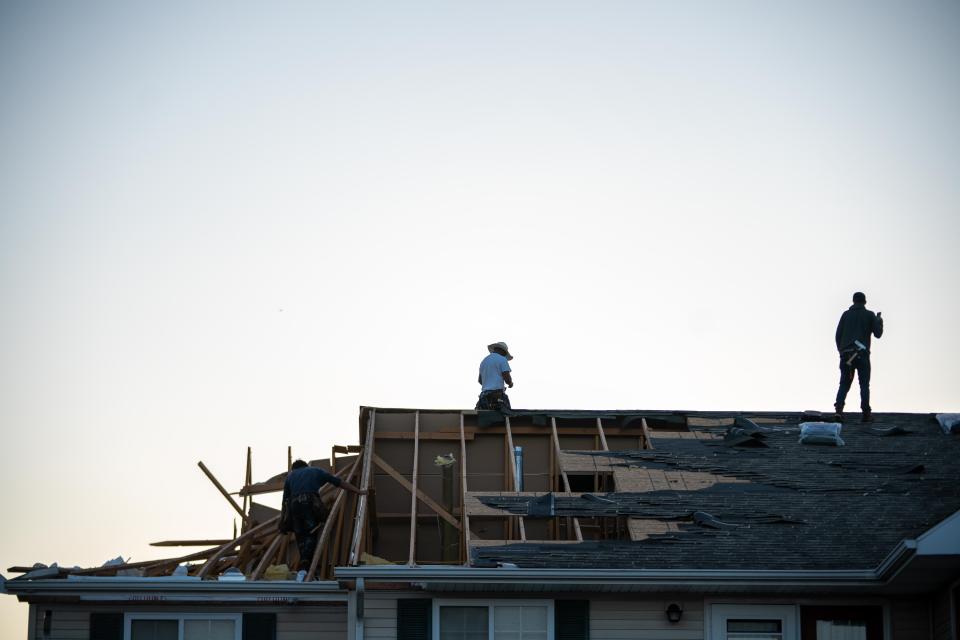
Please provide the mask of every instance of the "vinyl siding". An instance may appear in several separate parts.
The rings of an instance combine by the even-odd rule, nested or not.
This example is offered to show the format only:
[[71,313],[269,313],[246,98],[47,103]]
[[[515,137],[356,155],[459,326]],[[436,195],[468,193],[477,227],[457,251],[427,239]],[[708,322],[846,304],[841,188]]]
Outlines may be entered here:
[[897,640],[927,640],[931,637],[930,622],[930,608],[927,600],[894,600],[890,606],[890,617],[892,637]]
[[[592,600],[590,604],[590,640],[702,640],[704,636],[704,609],[702,600],[688,600],[674,599],[668,600],[638,599],[625,600]],[[671,623],[666,619],[665,611],[670,602],[679,602],[683,608],[682,620],[677,623]]]
[[335,606],[289,608],[277,611],[277,640],[347,640],[347,608],[344,604]]
[[397,636],[397,600],[401,598],[421,598],[430,597],[430,595],[421,593],[407,594],[393,594],[388,597],[376,597],[367,592],[364,603],[364,626],[365,640],[395,640]]
[[[664,600],[592,600],[590,604],[590,640],[702,640],[704,636],[703,627],[703,604],[701,600],[682,601],[678,599]],[[364,605],[364,627],[366,640],[395,640],[397,636],[396,618],[397,614],[396,600],[401,597],[430,597],[429,594],[392,595],[388,597],[372,597],[368,591]],[[682,621],[675,624],[668,623],[664,610],[670,602],[680,602],[684,608]]]
[[951,633],[950,591],[946,589],[933,596],[932,601],[932,626],[933,624],[932,637],[935,640],[953,640]]
[[[37,605],[34,611],[35,618],[34,635],[34,640],[89,640],[89,610]],[[51,632],[49,636],[43,636],[43,621],[44,613],[48,610],[52,612]]]
[[[89,640],[89,618],[92,611],[153,611],[167,613],[229,613],[260,612],[277,614],[277,640],[347,640],[347,611],[346,602],[329,605],[284,607],[240,606],[178,606],[174,605],[161,607],[131,606],[107,606],[89,607],[62,605],[34,605],[33,618],[35,622],[33,640]],[[46,610],[54,611],[50,637],[43,637],[43,615]]]

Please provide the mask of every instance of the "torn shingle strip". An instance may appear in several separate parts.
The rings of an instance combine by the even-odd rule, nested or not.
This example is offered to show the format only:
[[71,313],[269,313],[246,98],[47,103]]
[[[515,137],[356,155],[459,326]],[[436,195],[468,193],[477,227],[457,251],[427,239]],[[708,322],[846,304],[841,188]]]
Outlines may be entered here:
[[[681,522],[697,522],[696,513],[709,513],[717,520],[736,525],[767,524],[803,524],[804,520],[786,513],[776,507],[784,501],[781,492],[773,488],[743,484],[719,484],[700,491],[666,491],[609,493],[600,495],[586,494],[578,497],[556,496],[554,515],[558,517],[630,517]],[[528,496],[492,495],[477,495],[478,500],[483,504],[512,515],[531,517],[546,517],[536,508],[537,501],[543,499]]]
[[[587,456],[604,456],[619,463],[617,473],[701,472],[749,481],[737,484],[720,484],[694,491],[665,490],[640,492],[635,499],[623,494],[603,494],[599,497],[617,502],[613,510],[600,501],[579,500],[592,514],[642,511],[666,526],[635,541],[593,541],[559,544],[526,543],[470,549],[474,561],[504,561],[531,568],[770,569],[873,569],[903,540],[917,537],[960,509],[960,491],[956,483],[960,439],[944,436],[930,415],[875,415],[879,423],[873,427],[845,426],[843,448],[809,448],[796,442],[798,431],[795,425],[764,425],[768,449],[729,448],[709,440],[653,437],[656,449],[606,452],[575,452]],[[723,523],[743,526],[715,530],[694,522],[693,513],[700,510]],[[690,427],[693,434],[722,434],[726,426]],[[893,438],[880,436],[872,431],[896,426],[907,432]],[[803,526],[762,519],[781,514]],[[567,508],[570,498],[558,496],[557,508]],[[522,512],[525,505],[505,504],[507,511]]]

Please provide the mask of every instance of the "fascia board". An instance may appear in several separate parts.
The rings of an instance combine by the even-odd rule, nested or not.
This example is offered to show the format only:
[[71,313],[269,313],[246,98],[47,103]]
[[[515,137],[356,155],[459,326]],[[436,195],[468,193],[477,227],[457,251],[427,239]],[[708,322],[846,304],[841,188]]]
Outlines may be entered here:
[[916,538],[918,555],[960,555],[960,511],[959,510]]
[[392,567],[380,565],[368,567],[339,567],[335,569],[337,578],[346,579],[364,578],[371,580],[410,582],[507,584],[505,583],[555,583],[593,585],[600,584],[652,584],[673,585],[740,584],[828,584],[832,585],[875,584],[879,582],[875,572],[871,570],[786,571],[648,570],[588,569],[540,569],[441,567]]
[[40,596],[75,596],[85,600],[125,600],[196,601],[258,601],[267,602],[279,599],[291,599],[299,601],[347,601],[347,592],[341,589],[337,581],[312,582],[308,585],[291,581],[247,582],[206,581],[191,579],[135,578],[115,577],[83,577],[72,579],[31,580],[10,580],[5,583],[5,589],[7,593],[28,598]]
[[886,582],[893,580],[910,562],[916,554],[917,546],[917,541],[912,539],[905,539],[900,542],[877,567],[875,571],[878,578]]

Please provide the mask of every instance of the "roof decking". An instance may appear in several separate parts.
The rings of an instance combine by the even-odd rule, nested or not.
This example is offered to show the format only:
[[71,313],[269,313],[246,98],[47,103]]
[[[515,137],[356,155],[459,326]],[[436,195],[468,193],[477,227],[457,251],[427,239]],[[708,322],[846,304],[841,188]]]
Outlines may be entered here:
[[[904,541],[915,537],[960,510],[960,439],[944,435],[931,414],[877,414],[872,428],[850,423],[843,429],[844,447],[800,445],[797,440],[803,414],[663,411],[516,411],[506,417],[492,412],[362,408],[360,412],[360,447],[336,448],[342,454],[357,454],[333,463],[340,474],[370,491],[368,498],[338,491],[314,563],[313,578],[333,579],[335,568],[386,562],[402,567],[473,568],[512,566],[528,570],[837,571],[873,571]],[[243,528],[233,540],[209,540],[210,548],[179,558],[56,573],[109,576],[130,568],[145,576],[167,576],[182,562],[193,562],[188,574],[211,580],[233,568],[258,581],[270,564],[297,562],[292,536],[276,532],[276,511],[252,502],[250,496],[282,489],[283,473],[256,484],[248,474],[242,495]],[[763,428],[762,447],[727,446],[723,436],[737,417],[749,417]],[[904,432],[896,436],[885,430],[895,426]]]

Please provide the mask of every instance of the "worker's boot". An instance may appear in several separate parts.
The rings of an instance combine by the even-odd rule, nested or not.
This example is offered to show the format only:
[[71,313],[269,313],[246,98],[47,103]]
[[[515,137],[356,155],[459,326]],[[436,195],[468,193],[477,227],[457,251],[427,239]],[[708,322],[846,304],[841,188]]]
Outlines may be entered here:
[[874,420],[872,414],[872,412],[868,410],[869,411],[863,411],[861,418],[861,423],[872,423]]
[[844,404],[835,404],[835,410],[834,419],[838,422],[842,423],[844,420],[843,416],[843,412]]

